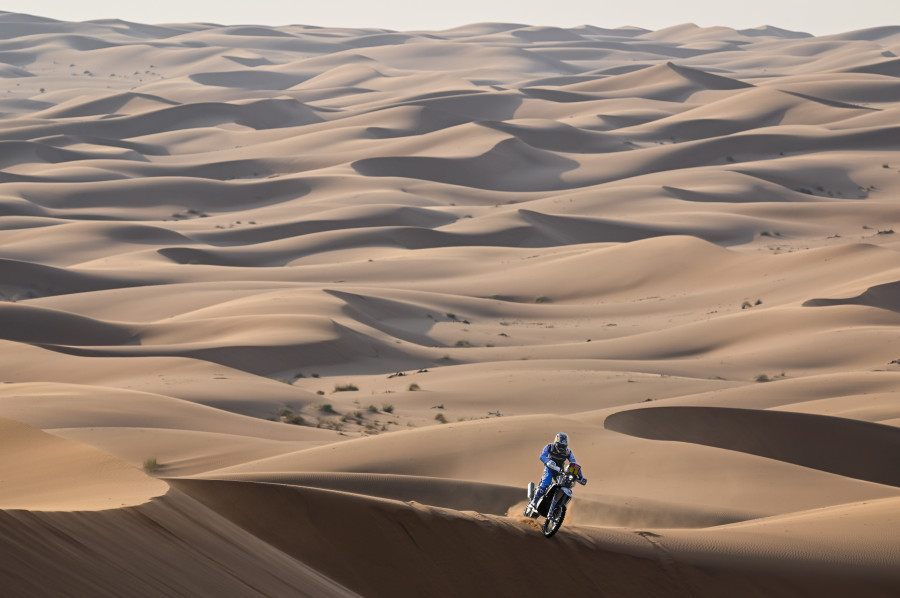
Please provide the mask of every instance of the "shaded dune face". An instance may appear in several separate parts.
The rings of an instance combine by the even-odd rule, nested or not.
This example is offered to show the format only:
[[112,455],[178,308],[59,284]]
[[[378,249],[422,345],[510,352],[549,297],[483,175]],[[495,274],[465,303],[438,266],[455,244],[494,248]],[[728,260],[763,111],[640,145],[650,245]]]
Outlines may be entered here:
[[[900,27],[892,25],[819,38],[770,26],[746,30],[682,25],[658,31],[484,23],[440,31],[128,23],[111,19],[77,23],[0,12],[0,418],[0,549],[4,596],[66,595],[383,596],[564,593],[577,596],[896,596],[900,591],[898,440],[900,421],[900,263],[895,231],[900,231]],[[541,475],[540,448],[565,430],[591,483],[577,487],[563,529],[549,543],[522,514],[526,484]],[[547,575],[555,569],[579,572],[571,579]]]
[[900,476],[889,457],[900,453],[900,431],[896,427],[818,415],[752,410],[697,407],[661,407],[618,412],[608,417],[604,427],[619,432],[652,439],[695,443],[748,453],[841,475],[892,486],[900,486]]

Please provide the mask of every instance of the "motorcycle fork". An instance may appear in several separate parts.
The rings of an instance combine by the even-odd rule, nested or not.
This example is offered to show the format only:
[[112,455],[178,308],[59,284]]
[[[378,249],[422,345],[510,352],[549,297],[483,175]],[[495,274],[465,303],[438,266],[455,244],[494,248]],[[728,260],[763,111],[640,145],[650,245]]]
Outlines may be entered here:
[[548,509],[547,514],[548,517],[552,515],[561,497],[560,496],[561,492],[559,488],[557,488],[554,493],[554,495],[549,508]]
[[561,488],[557,488],[550,506],[547,512],[549,517],[554,511],[554,510],[558,504],[564,507],[568,500],[568,496],[563,492]]

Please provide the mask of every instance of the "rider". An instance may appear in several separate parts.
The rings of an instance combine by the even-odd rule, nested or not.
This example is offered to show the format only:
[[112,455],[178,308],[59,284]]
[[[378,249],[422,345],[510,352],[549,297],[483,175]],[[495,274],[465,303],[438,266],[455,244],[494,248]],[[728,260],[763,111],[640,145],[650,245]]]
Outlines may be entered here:
[[[553,442],[545,446],[540,456],[540,460],[545,466],[543,477],[539,486],[529,506],[532,508],[536,507],[538,501],[543,494],[552,482],[554,475],[562,470],[566,460],[571,464],[578,465],[573,453],[568,447],[568,434],[561,432],[556,435]],[[579,478],[583,477],[579,473]]]

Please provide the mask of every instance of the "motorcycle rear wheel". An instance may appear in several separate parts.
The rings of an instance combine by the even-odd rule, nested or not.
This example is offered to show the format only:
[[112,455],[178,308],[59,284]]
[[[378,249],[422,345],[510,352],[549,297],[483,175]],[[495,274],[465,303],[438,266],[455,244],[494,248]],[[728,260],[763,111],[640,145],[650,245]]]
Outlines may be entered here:
[[552,513],[548,513],[548,516],[544,522],[542,530],[545,537],[549,538],[556,534],[563,522],[566,512],[565,506],[558,505],[554,509]]

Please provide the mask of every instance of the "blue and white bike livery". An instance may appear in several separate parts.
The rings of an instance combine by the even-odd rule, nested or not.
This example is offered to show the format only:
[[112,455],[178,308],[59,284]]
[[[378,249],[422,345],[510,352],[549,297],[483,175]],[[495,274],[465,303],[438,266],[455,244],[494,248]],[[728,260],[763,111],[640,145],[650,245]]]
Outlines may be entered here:
[[534,506],[532,504],[536,490],[534,482],[529,482],[527,491],[529,502],[525,509],[525,516],[534,519],[541,515],[546,518],[542,528],[543,534],[547,538],[551,537],[559,530],[565,517],[567,506],[573,495],[572,489],[575,483],[583,485],[587,484],[587,479],[581,476],[581,467],[576,463],[570,463],[567,468],[558,472],[550,485]]

